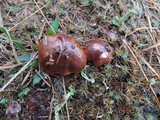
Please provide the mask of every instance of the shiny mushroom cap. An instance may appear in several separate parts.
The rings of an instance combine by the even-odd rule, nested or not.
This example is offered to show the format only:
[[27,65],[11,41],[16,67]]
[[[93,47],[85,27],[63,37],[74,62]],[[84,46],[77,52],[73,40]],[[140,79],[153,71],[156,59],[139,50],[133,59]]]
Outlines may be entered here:
[[87,60],[92,62],[94,65],[98,67],[103,65],[104,64],[111,62],[113,58],[113,49],[108,43],[106,40],[100,38],[96,38],[91,40],[87,42],[86,41],[86,46],[84,50],[86,54],[87,58]]
[[38,49],[39,55],[39,59],[40,69],[46,73],[50,75],[63,75],[76,74],[80,73],[84,68],[86,64],[87,60],[87,58],[83,50],[80,46],[80,45],[74,38],[67,35],[61,33],[57,33],[57,34],[45,37],[46,38],[41,39]]

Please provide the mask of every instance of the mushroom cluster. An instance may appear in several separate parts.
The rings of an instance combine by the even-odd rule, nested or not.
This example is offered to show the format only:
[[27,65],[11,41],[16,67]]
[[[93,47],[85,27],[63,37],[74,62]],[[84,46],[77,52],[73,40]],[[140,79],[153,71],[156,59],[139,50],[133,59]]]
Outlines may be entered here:
[[110,62],[113,58],[113,49],[108,43],[106,40],[98,38],[90,40],[91,41],[86,42],[86,45],[84,49],[82,49],[80,45],[76,40],[76,39],[72,37],[61,33],[58,33],[53,35],[47,36],[40,40],[39,47],[38,46],[39,57],[39,61],[40,69],[44,72],[50,75],[61,75],[63,76],[71,74],[77,74],[81,72],[84,68],[88,61],[92,62],[93,64],[94,65],[98,67]]

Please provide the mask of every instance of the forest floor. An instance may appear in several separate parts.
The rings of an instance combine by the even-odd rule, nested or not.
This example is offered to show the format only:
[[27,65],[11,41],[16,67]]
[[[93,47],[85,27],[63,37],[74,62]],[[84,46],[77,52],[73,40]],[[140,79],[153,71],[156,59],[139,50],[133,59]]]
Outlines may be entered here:
[[[0,120],[54,120],[128,120],[156,120],[160,119],[160,0],[72,0],[0,0]],[[87,41],[93,38],[101,38],[106,39],[115,50],[114,58],[111,63],[96,68],[92,63],[87,63],[86,68],[79,75],[57,76],[48,76],[39,70],[37,48],[39,40],[47,34],[47,30],[52,23],[58,27],[58,32],[73,36],[83,47]]]

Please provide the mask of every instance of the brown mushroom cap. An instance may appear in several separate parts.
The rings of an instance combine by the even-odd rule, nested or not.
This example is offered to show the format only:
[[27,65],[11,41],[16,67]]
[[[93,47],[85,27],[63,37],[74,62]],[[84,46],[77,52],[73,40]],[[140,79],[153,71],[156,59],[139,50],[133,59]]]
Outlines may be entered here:
[[87,60],[92,62],[96,67],[97,65],[97,67],[107,63],[111,62],[113,58],[113,49],[108,43],[106,40],[100,38],[96,38],[91,40],[87,42],[86,41],[86,46],[84,50],[86,54],[87,58]]
[[83,50],[80,46],[80,45],[74,38],[61,33],[57,33],[57,34],[45,37],[45,38],[40,41],[38,49],[39,55],[39,59],[40,69],[46,73],[50,75],[68,75],[72,73],[77,74],[83,70],[86,64],[87,60],[86,56]]

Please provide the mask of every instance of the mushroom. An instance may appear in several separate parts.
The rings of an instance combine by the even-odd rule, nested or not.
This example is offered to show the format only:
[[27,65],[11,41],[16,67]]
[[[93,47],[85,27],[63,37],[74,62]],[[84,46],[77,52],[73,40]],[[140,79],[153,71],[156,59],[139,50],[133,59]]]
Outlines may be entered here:
[[111,62],[113,58],[113,53],[114,55],[113,49],[108,43],[106,40],[100,38],[96,38],[91,40],[87,42],[86,41],[86,46],[84,50],[86,54],[87,58],[87,60],[92,62],[94,65],[98,67],[103,65],[104,64]]
[[39,55],[39,59],[40,69],[49,75],[63,75],[61,76],[72,74],[77,74],[83,70],[87,62],[87,58],[84,51],[83,50],[80,46],[80,45],[76,40],[76,39],[67,35],[60,33],[58,33],[54,35],[47,36],[40,40],[39,46],[38,49]]
[[13,100],[12,99],[9,103],[9,104],[6,110],[6,115],[8,115],[10,117],[14,117],[18,119],[18,114],[21,110],[21,106],[17,101]]

